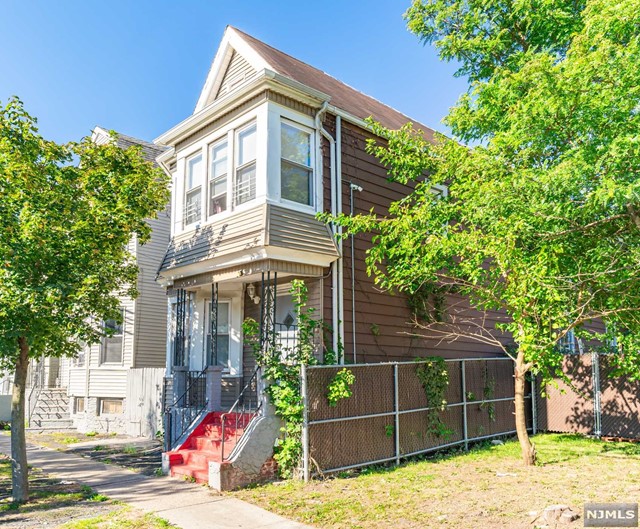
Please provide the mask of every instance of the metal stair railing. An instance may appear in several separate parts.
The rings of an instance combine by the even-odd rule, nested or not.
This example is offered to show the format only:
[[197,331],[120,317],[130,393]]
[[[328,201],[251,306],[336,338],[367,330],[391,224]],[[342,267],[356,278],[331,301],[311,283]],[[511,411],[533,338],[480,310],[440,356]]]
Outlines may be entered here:
[[174,449],[174,443],[182,437],[206,407],[208,403],[206,396],[206,368],[199,372],[188,372],[188,379],[185,391],[173,401],[174,402],[165,408],[165,434],[164,439],[165,443],[165,452]]
[[243,388],[238,397],[228,412],[221,415],[221,461],[225,461],[226,424],[228,420],[233,428],[233,440],[237,443],[239,437],[238,432],[238,427],[246,428],[252,418],[260,412],[262,405],[262,401],[258,392],[258,381],[261,367],[257,367],[253,374]]
[[31,420],[43,387],[44,375],[44,358],[41,358],[39,362],[36,365],[31,378],[31,387],[28,398],[29,411],[27,419],[27,423],[31,428]]

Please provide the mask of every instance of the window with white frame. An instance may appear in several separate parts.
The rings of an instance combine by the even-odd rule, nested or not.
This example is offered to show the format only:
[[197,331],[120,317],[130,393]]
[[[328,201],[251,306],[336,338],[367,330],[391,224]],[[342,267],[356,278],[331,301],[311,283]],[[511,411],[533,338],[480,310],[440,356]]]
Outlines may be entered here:
[[103,363],[116,364],[121,364],[123,360],[124,314],[125,316],[124,309],[121,309],[121,316],[119,321],[115,319],[108,319],[103,324],[105,331],[111,331],[109,336],[105,336],[102,341],[101,362]]
[[227,210],[227,200],[228,146],[227,139],[217,142],[210,146],[209,151],[209,210],[208,215],[212,216]]
[[250,201],[256,198],[256,124],[252,123],[236,132],[236,150],[235,171],[234,194],[234,205],[240,205]]
[[313,180],[311,134],[308,130],[298,125],[282,120],[281,125],[281,197],[286,200],[312,206],[313,202]]
[[567,354],[575,354],[579,352],[578,346],[574,331],[570,329],[558,342],[558,347],[562,353]]
[[202,167],[203,163],[202,154],[198,154],[188,159],[186,163],[184,208],[183,223],[186,226],[201,221],[202,185]]
[[207,332],[206,347],[207,361],[207,365],[217,365],[221,366],[227,371],[230,367],[229,360],[230,338],[230,313],[231,305],[229,301],[218,301],[217,306],[217,345],[216,358],[213,357],[213,353],[211,329],[211,319],[212,309],[211,302],[208,303]]
[[99,398],[99,415],[116,414],[122,414],[123,410],[123,399],[115,398]]

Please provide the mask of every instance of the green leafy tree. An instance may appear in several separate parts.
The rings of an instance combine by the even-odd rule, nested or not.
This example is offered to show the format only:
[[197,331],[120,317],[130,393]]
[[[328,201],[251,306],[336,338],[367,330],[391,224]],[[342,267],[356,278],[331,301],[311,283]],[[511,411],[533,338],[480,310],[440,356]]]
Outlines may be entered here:
[[133,236],[142,244],[150,238],[150,227],[144,219],[154,217],[168,202],[167,180],[161,171],[143,159],[138,149],[121,150],[115,144],[97,145],[87,138],[78,143],[59,145],[40,136],[36,127],[36,120],[27,113],[18,99],[13,97],[0,111],[0,357],[3,367],[15,371],[11,418],[12,480],[14,501],[28,500],[27,462],[25,443],[25,383],[30,359],[42,356],[74,356],[82,343],[96,343],[103,335],[102,320],[120,318],[119,296],[136,296],[137,267],[127,247]]
[[[606,345],[616,336],[615,359],[620,371],[638,377],[640,337],[640,0],[541,1],[471,0],[416,0],[405,15],[410,29],[425,42],[434,44],[443,60],[455,60],[459,65],[458,75],[468,77],[470,87],[445,119],[456,139],[476,145],[473,149],[441,136],[431,145],[409,125],[396,132],[371,124],[384,143],[368,147],[389,168],[390,178],[416,187],[408,197],[391,205],[387,216],[373,214],[338,219],[348,232],[373,231],[374,244],[367,257],[369,270],[383,287],[413,294],[442,288],[468,299],[480,314],[495,309],[507,316],[497,329],[467,318],[423,323],[426,330],[453,339],[456,332],[498,345],[514,359],[516,427],[526,465],[535,463],[535,450],[527,434],[525,420],[525,378],[528,373],[540,374],[545,381],[558,372],[563,358],[558,344],[572,331],[586,343],[590,338]],[[433,193],[436,184],[447,186],[447,194]],[[515,343],[515,349],[506,346],[505,332]]]

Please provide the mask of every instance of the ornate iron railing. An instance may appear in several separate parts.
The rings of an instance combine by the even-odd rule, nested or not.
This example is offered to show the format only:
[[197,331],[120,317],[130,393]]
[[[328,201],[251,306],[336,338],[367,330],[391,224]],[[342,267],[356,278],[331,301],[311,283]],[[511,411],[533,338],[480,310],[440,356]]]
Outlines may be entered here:
[[[175,443],[180,439],[206,407],[208,402],[206,394],[206,368],[200,372],[194,371],[186,372],[186,387],[183,393],[176,398],[165,410],[165,434],[164,438],[165,446],[165,451],[169,451],[175,448]],[[173,387],[175,388],[176,384],[174,379]]]
[[[258,367],[243,388],[235,402],[228,412],[224,413],[221,417],[221,461],[228,459],[225,455],[225,443],[229,441],[233,440],[235,445],[240,437],[239,430],[247,427],[252,418],[260,412],[262,404],[259,392],[258,385],[260,377],[260,367]],[[234,429],[227,439],[227,430],[230,425]]]

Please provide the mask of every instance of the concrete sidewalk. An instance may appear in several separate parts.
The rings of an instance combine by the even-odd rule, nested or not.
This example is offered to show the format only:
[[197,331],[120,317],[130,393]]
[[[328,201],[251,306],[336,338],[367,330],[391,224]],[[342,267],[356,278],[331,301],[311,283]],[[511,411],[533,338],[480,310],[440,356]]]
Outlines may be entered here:
[[[28,445],[28,463],[53,476],[87,485],[97,492],[145,511],[154,513],[183,529],[227,529],[232,528],[255,529],[269,528],[286,529],[309,529],[305,525],[291,521],[260,508],[234,498],[222,496],[205,487],[169,477],[148,477],[123,468],[108,465],[85,458],[46,448]],[[10,436],[0,434],[0,453],[10,455]]]

